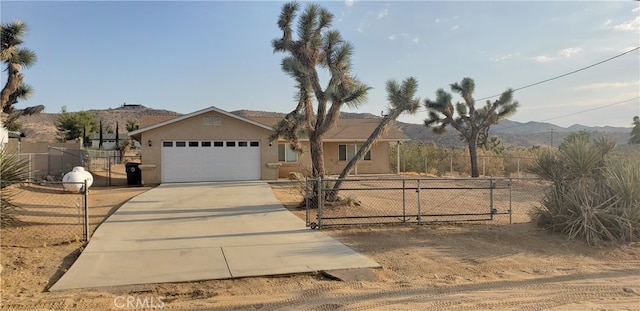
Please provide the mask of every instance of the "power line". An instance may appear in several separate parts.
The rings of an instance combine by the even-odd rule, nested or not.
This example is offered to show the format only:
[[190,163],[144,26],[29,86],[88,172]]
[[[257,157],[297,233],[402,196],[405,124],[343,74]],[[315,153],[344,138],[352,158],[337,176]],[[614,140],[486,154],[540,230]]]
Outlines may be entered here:
[[[640,49],[640,47],[636,47],[632,49],[604,60],[576,70],[563,74],[550,78],[537,82],[533,83],[517,88],[513,89],[514,92],[520,90],[527,88],[547,82],[561,78],[596,66],[607,62],[627,54]],[[502,95],[500,94],[494,95],[478,99],[476,101],[480,101],[495,97]]]

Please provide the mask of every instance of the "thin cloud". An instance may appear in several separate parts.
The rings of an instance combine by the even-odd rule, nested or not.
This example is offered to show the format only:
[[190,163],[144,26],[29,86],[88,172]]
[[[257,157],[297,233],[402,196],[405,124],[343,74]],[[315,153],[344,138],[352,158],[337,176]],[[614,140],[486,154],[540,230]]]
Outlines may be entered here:
[[635,7],[634,10],[633,8],[631,12],[633,13],[637,13],[640,12],[640,6]]
[[353,5],[355,1],[356,0],[345,0],[345,5],[349,7],[353,6]]
[[381,19],[388,15],[388,9],[383,9],[385,10],[380,11],[378,14],[377,18],[380,19]]
[[391,40],[395,40],[397,39],[397,35],[395,34],[393,34],[389,36],[388,39]]
[[413,43],[418,43],[419,42],[419,38],[418,37],[414,37],[412,40]]
[[364,30],[364,25],[359,25],[357,29],[358,32],[360,33],[364,33],[365,29]]
[[560,55],[566,58],[568,58],[580,52],[582,49],[578,47],[571,47],[573,48],[568,48],[564,49],[559,52]]
[[520,54],[521,53],[509,53],[498,57],[494,57],[490,59],[491,61],[496,62],[503,61],[511,58]]
[[547,56],[542,55],[544,56],[539,56],[532,58],[536,61],[541,63],[545,63],[550,62],[554,60],[555,59]]
[[611,19],[607,19],[604,24],[604,26],[609,26],[612,22],[612,20]]
[[437,17],[435,20],[435,23],[439,23],[440,21],[439,17],[438,19]]
[[615,82],[593,83],[580,86],[574,88],[574,90],[579,91],[592,90],[607,89],[616,88],[635,87],[640,86],[640,81],[632,81],[628,82]]
[[459,27],[460,26],[456,25],[452,27],[451,30],[455,30],[459,28]]
[[640,16],[636,16],[636,18],[634,19],[621,24],[615,25],[613,28],[616,30],[628,31],[639,30],[640,28]]

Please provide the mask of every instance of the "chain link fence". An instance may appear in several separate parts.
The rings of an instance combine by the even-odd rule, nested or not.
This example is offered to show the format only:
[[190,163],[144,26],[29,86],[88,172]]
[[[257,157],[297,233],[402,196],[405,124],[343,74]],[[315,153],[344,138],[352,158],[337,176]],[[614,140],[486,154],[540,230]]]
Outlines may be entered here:
[[[50,182],[34,183],[12,182],[2,181],[2,185],[8,185],[2,189],[2,209],[1,246],[35,247],[83,241],[87,241],[96,226],[90,226],[88,210],[88,194],[84,191],[80,193],[65,192],[61,182]],[[84,188],[84,183],[75,183],[79,187]]]
[[[423,178],[404,178],[372,179],[307,179],[305,192],[307,225],[313,228],[327,226],[396,223],[417,223],[477,221],[495,221],[503,223],[527,222],[531,220],[531,212],[538,203],[547,184],[538,179],[486,178],[460,179]],[[342,183],[337,192],[332,189],[337,182]]]

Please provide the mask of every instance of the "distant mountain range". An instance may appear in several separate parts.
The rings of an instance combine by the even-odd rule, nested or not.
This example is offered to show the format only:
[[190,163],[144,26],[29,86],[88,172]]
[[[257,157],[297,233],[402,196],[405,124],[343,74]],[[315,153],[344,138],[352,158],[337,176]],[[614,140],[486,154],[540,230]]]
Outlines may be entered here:
[[[619,127],[591,127],[577,124],[566,128],[549,123],[539,122],[528,122],[524,123],[508,120],[503,120],[498,124],[491,127],[491,133],[501,138],[506,145],[531,146],[544,146],[551,145],[558,146],[570,133],[583,130],[591,133],[592,138],[598,138],[604,136],[610,136],[619,144],[625,144],[629,138],[631,128]],[[117,108],[101,110],[88,110],[104,121],[104,126],[111,125],[114,129],[116,121],[120,124],[119,129],[121,133],[126,133],[125,124],[128,119],[139,119],[145,115],[181,115],[172,111],[154,109],[139,105],[124,105]],[[24,117],[19,120],[22,124],[23,130],[27,139],[35,141],[55,141],[56,135],[55,120],[59,114],[53,113],[42,113],[37,115]],[[457,132],[451,128],[443,135],[434,134],[432,130],[420,124],[397,122],[396,126],[402,129],[411,139],[426,142],[432,142],[444,146],[465,146]],[[245,110],[240,110],[231,112],[241,116],[270,117],[284,117],[285,113]],[[342,112],[341,118],[373,118],[378,119],[381,117],[367,113],[348,113]]]

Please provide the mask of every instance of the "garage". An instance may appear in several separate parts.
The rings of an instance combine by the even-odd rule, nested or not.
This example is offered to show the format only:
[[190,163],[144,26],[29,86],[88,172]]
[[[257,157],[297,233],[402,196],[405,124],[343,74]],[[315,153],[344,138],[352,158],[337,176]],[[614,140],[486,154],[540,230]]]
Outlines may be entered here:
[[162,182],[188,182],[211,181],[256,180],[261,179],[261,173],[260,142],[248,140],[164,140],[161,147],[162,169]]

